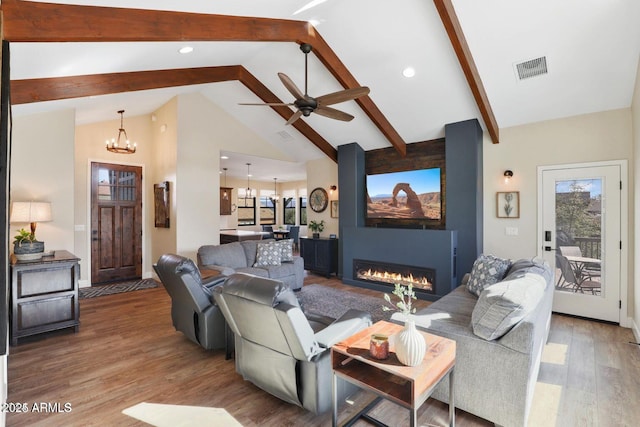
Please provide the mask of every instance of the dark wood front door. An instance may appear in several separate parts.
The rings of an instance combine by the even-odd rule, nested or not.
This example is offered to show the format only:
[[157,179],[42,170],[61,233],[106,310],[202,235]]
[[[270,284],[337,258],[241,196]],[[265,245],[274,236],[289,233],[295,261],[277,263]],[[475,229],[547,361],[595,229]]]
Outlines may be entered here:
[[91,246],[92,266],[91,281],[93,285],[108,282],[141,278],[142,266],[141,242],[142,238],[142,167],[99,163],[92,163],[91,186]]

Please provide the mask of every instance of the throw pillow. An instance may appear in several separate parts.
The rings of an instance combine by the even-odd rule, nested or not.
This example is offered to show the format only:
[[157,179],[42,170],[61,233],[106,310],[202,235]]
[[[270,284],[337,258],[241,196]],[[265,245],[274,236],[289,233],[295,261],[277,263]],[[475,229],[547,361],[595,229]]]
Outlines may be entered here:
[[467,285],[467,290],[478,297],[485,288],[498,282],[503,279],[511,263],[509,260],[504,259],[490,255],[485,255],[483,254],[474,262],[470,276]]
[[488,287],[481,294],[473,310],[471,322],[474,334],[486,340],[493,340],[501,337],[530,313],[539,304],[546,286],[546,280],[538,274],[528,273],[522,277],[514,280],[504,281]]
[[281,247],[278,242],[271,242],[267,243],[258,243],[257,246],[256,261],[253,267],[263,267],[279,265],[281,264],[281,257],[282,251]]
[[279,244],[281,248],[281,262],[292,262],[293,260],[293,240],[291,239],[284,239],[286,240],[282,240],[278,241]]

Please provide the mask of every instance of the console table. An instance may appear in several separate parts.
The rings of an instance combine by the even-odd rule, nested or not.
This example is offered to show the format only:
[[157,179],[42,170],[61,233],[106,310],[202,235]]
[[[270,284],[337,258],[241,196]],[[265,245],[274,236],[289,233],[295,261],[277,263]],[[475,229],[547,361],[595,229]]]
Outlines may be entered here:
[[338,270],[338,239],[334,238],[315,238],[299,237],[300,247],[300,254],[304,261],[304,269],[329,276],[333,273],[337,274]]
[[12,254],[11,259],[11,332],[10,341],[12,345],[17,345],[19,338],[65,328],[73,327],[76,333],[79,329],[78,281],[80,276],[79,258],[65,250],[57,250],[50,256],[43,256],[40,260],[18,261]]
[[[344,425],[350,425],[358,418],[364,418],[376,425],[385,425],[366,414],[383,398],[389,400],[410,410],[410,426],[417,426],[417,410],[429,397],[437,385],[445,378],[449,377],[449,426],[455,426],[454,390],[453,386],[456,355],[456,342],[446,338],[420,331],[427,343],[427,352],[421,364],[413,367],[401,365],[395,354],[395,335],[402,330],[403,326],[385,321],[380,321],[331,347],[331,357],[333,369],[332,390],[332,426],[337,426],[337,378],[340,378],[361,388],[373,392],[379,396]],[[388,336],[390,345],[389,356],[386,360],[376,360],[369,355],[370,336],[374,334],[383,334]]]

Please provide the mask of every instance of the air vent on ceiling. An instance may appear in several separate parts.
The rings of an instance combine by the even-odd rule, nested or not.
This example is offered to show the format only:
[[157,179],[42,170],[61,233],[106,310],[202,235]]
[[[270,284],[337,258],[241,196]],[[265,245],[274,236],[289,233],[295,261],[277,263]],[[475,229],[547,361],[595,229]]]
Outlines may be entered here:
[[287,132],[283,130],[276,133],[278,134],[283,141],[287,141],[292,139],[292,136]]
[[516,64],[516,69],[519,80],[521,80],[545,74],[548,72],[547,68],[546,57],[545,56],[533,59]]

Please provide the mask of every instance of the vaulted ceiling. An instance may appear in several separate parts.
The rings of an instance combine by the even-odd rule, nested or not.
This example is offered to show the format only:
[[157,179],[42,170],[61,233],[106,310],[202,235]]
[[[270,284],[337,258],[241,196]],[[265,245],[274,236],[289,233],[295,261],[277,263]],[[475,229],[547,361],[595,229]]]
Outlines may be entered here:
[[[10,41],[13,115],[23,115],[63,108],[75,108],[77,124],[117,119],[116,110],[126,109],[127,115],[148,114],[177,94],[198,91],[296,163],[325,156],[335,159],[337,146],[356,141],[367,150],[391,146],[403,153],[405,144],[442,137],[445,124],[477,117],[495,144],[499,142],[499,128],[630,106],[640,47],[640,2],[628,0],[607,1],[593,0],[542,0],[526,4],[504,0],[404,0],[398,3],[384,0],[283,0],[266,2],[259,0],[157,0],[151,3],[141,0],[71,0],[55,3],[2,0],[5,38]],[[299,87],[304,88],[304,58],[297,45],[306,42],[315,48],[309,58],[309,95],[316,96],[361,85],[371,88],[369,96],[334,106],[356,117],[349,123],[314,115],[284,126],[293,109],[243,106],[238,103],[293,101],[276,74],[284,71]],[[549,73],[520,81],[514,64],[545,56]],[[401,73],[409,65],[417,71],[414,77],[406,78]],[[185,44],[195,49],[187,56],[177,52]]]

